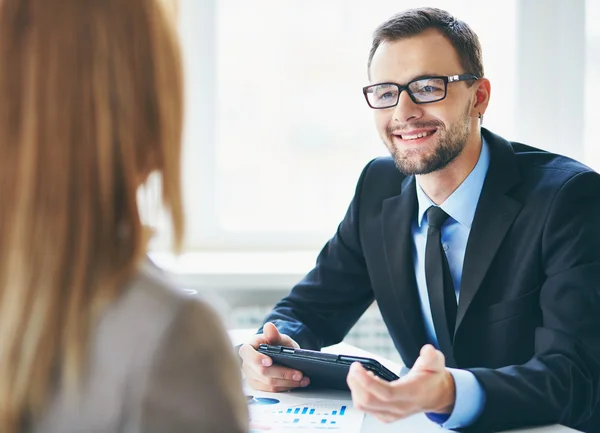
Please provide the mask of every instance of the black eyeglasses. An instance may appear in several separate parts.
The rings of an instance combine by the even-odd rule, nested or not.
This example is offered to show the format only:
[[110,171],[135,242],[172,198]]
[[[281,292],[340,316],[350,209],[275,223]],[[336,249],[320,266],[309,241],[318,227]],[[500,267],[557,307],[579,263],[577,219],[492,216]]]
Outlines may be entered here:
[[476,80],[479,78],[472,74],[459,74],[461,75],[421,77],[410,82],[404,86],[393,83],[381,83],[363,87],[363,93],[369,106],[374,109],[382,109],[394,107],[398,104],[399,98],[402,91],[406,90],[412,101],[416,104],[422,104],[436,102],[442,100],[446,97],[448,83],[470,80]]

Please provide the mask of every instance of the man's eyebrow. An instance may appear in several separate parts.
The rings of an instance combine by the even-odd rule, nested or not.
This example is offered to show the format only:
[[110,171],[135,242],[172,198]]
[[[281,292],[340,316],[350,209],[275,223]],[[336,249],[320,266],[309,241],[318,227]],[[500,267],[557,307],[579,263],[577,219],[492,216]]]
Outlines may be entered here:
[[382,81],[377,83],[373,83],[373,85],[382,84],[394,84],[402,86],[414,81],[426,78],[437,77],[442,77],[446,76],[444,74],[434,73],[424,73],[409,79],[411,80],[404,82],[406,83],[401,84],[395,81]]
[[441,77],[445,75],[438,73],[425,73],[415,77],[408,81],[409,82],[410,82],[421,79],[435,77]]

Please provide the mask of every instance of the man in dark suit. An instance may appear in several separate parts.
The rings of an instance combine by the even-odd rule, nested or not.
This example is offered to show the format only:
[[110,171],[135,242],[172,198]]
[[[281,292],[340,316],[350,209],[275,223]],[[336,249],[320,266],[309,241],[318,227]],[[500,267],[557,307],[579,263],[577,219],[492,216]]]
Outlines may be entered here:
[[369,60],[370,85],[363,89],[367,103],[374,109],[376,127],[393,157],[373,159],[363,170],[351,205],[335,236],[324,247],[313,270],[270,313],[260,334],[239,349],[248,383],[259,390],[280,391],[309,384],[310,379],[298,371],[272,365],[272,359],[255,351],[261,342],[315,349],[341,341],[368,306],[376,300],[395,344],[410,372],[397,382],[385,382],[366,372],[359,364],[353,365],[347,379],[356,406],[386,422],[423,412],[446,428],[486,431],[554,423],[560,423],[590,432],[600,431],[600,175],[574,160],[503,139],[480,126],[490,98],[490,82],[484,77],[479,40],[467,25],[438,9],[409,10],[390,19],[376,30]]

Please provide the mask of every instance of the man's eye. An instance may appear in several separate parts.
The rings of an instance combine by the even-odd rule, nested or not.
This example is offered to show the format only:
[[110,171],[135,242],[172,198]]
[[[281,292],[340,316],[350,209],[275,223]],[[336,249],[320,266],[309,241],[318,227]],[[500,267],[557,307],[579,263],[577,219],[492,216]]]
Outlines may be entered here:
[[433,93],[441,91],[441,89],[437,87],[430,85],[429,85],[422,87],[420,90],[420,92],[431,93]]

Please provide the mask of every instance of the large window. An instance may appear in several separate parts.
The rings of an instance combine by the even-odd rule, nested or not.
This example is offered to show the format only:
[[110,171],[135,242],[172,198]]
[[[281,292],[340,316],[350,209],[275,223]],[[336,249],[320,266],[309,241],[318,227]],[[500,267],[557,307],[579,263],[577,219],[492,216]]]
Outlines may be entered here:
[[[314,0],[292,1],[270,0],[180,0],[180,26],[186,64],[186,125],[184,137],[184,188],[188,227],[186,242],[187,250],[316,250],[333,234],[350,201],[361,169],[372,158],[387,153],[373,126],[372,113],[363,100],[361,87],[367,84],[366,61],[374,28],[399,10],[423,5],[419,0]],[[596,169],[600,169],[600,147],[591,129],[599,122],[594,106],[600,98],[600,34],[600,3],[596,0],[513,0],[491,3],[468,0],[431,0],[428,4],[446,9],[474,27],[482,42],[486,75],[492,81],[492,97],[484,125],[504,137],[581,159]]]
[[[193,249],[317,249],[334,232],[350,201],[361,169],[372,158],[387,152],[374,130],[371,112],[363,100],[361,87],[367,84],[366,63],[373,30],[383,21],[402,9],[423,5],[419,0],[381,0],[366,2],[359,0],[304,0],[300,2],[275,0],[182,0],[182,34],[186,57],[188,107],[186,131],[186,181],[189,231],[188,246]],[[472,0],[440,1],[428,4],[447,9],[470,24],[479,35],[483,46],[486,74],[493,82],[492,101],[484,125],[508,137],[514,137],[514,106],[516,34],[516,1],[505,1],[500,8],[482,7]]]

